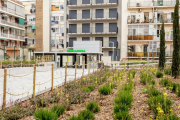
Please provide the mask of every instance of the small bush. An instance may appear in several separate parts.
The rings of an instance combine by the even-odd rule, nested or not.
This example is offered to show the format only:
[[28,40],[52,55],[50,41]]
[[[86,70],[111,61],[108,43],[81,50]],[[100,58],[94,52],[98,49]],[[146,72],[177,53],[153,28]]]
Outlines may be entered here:
[[95,87],[94,89],[94,86],[88,86],[88,88],[90,91],[94,91]]
[[93,101],[89,103],[88,104],[86,107],[88,111],[89,109],[91,112],[95,113],[100,111],[100,107],[99,106],[96,102]]
[[131,84],[126,84],[122,89],[126,91],[132,92],[133,90],[134,83],[129,83]]
[[127,106],[123,104],[119,104],[121,105],[116,105],[114,108],[114,114],[117,114],[119,112],[124,112],[122,111],[128,112],[129,111],[128,106]]
[[155,80],[154,82],[152,75],[148,73],[145,71],[141,71],[141,76],[140,74],[141,82],[142,83],[146,85],[148,83],[154,85],[155,84]]
[[122,90],[123,91],[120,91],[118,95],[115,99],[115,103],[118,104],[123,104],[128,106],[128,108],[131,104],[133,100],[133,97],[131,93],[130,95],[130,92]]
[[164,73],[167,75],[171,75],[172,71],[171,72],[171,68],[166,68],[168,69],[164,69]]
[[169,86],[171,84],[171,80],[168,78],[164,78],[160,80],[159,84],[160,84],[164,86]]
[[158,78],[162,78],[163,77],[163,73],[159,71],[156,72],[156,77]]
[[89,86],[87,87],[83,87],[82,90],[88,93],[89,92],[94,91],[94,87],[93,86]]
[[152,97],[148,100],[148,104],[150,108],[151,108],[156,115],[158,115],[158,113],[157,109],[159,106],[160,103],[162,109],[164,113],[164,114],[168,114],[170,111],[172,104],[171,100],[165,96],[164,95],[160,95],[158,96]]
[[35,120],[57,120],[58,119],[58,115],[57,114],[53,112],[48,110],[49,109],[40,109],[36,111],[34,115],[33,115]]
[[147,89],[148,97],[154,97],[160,95],[162,95],[162,93],[161,93],[156,89],[152,86],[153,87],[149,87],[148,91]]
[[98,90],[99,93],[104,95],[108,95],[111,94],[112,90],[110,86],[109,85],[105,85],[105,86],[100,87]]
[[132,118],[129,114],[128,112],[124,111],[122,112],[117,112],[119,113],[115,114],[114,119],[117,120],[132,120]]
[[[93,113],[91,111],[87,110],[82,110],[84,111],[81,111],[78,115],[79,120],[93,120],[95,118]],[[82,118],[84,119],[79,119]]]
[[57,114],[58,116],[59,118],[61,114],[62,115],[64,113],[65,109],[63,106],[59,105],[54,105],[52,109],[50,110],[53,112]]

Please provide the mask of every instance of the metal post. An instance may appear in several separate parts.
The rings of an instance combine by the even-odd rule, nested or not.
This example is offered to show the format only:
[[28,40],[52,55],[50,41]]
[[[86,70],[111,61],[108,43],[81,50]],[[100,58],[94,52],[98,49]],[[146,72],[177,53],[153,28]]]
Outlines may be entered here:
[[77,68],[77,62],[75,62],[75,80],[76,80]]
[[84,72],[85,62],[83,62],[83,70],[82,77],[84,77]]
[[33,99],[35,99],[35,86],[36,74],[36,67],[34,67],[33,80]]
[[66,86],[67,74],[67,63],[66,61],[65,68],[65,84]]
[[4,81],[3,94],[3,104],[2,109],[5,109],[6,105],[6,90],[7,76],[7,69],[4,69]]
[[53,86],[54,82],[53,83],[54,77],[54,64],[52,64],[52,79],[51,83],[52,81],[51,86],[51,90],[53,90]]
[[89,62],[89,66],[88,71],[88,76],[90,73],[90,60]]

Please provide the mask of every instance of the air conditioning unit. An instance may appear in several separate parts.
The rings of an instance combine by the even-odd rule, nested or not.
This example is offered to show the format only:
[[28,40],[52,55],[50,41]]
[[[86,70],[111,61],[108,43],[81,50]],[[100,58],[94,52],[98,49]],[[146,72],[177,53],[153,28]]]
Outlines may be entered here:
[[138,9],[138,12],[141,12],[141,9]]
[[139,7],[141,6],[141,3],[136,3],[136,6]]
[[158,10],[158,8],[154,8],[154,12],[157,12]]

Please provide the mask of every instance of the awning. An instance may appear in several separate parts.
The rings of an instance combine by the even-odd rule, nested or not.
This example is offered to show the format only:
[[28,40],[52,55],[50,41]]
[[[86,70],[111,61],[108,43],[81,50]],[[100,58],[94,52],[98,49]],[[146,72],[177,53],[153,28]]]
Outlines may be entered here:
[[55,7],[59,7],[59,5],[55,5]]
[[36,26],[34,25],[33,24],[32,29],[36,29]]
[[6,40],[8,39],[0,38],[0,40]]
[[7,26],[0,25],[1,27],[5,27]]
[[20,18],[19,19],[19,24],[24,25],[24,19]]

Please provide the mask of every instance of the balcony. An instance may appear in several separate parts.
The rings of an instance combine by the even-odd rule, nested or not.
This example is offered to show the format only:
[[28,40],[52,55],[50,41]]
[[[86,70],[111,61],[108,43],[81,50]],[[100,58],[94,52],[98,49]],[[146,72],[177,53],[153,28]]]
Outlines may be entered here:
[[109,29],[109,27],[104,27],[101,29],[98,27],[91,27],[90,29],[86,28],[83,28],[79,27],[75,30],[74,28],[73,30],[67,29],[69,35],[83,35],[98,34],[118,34],[118,27],[117,27],[113,29]]
[[85,1],[81,0],[76,0],[78,1],[74,0],[71,0],[67,1],[68,8],[69,7],[73,7],[71,8],[76,7],[81,7],[94,6],[98,6],[96,7],[101,6],[117,6],[118,4],[118,0],[106,0],[108,1],[102,0],[104,1],[96,0],[83,0]]
[[[165,1],[161,0],[163,1],[154,1],[154,6],[160,6],[158,7],[163,6],[170,6],[174,7],[176,3],[176,1]],[[180,1],[179,4],[180,6]]]
[[133,35],[128,35],[128,40],[153,40],[155,36],[156,35],[139,35],[131,36]]
[[19,40],[23,41],[22,40],[24,41],[25,40],[24,36],[21,36],[13,34],[2,33],[1,32],[0,37],[8,38],[7,39]]
[[141,2],[128,2],[127,5],[128,8],[153,8],[153,2],[151,1],[143,1]]
[[22,28],[24,29],[24,25],[19,24],[14,22],[10,22],[6,20],[0,19],[0,23],[12,26]]
[[117,20],[118,18],[118,13],[112,14],[112,15],[108,12],[106,12],[100,15],[96,14],[97,13],[92,13],[88,15],[83,15],[82,13],[78,13],[77,16],[71,16],[67,15],[69,16],[67,17],[69,21],[86,21],[90,20],[88,21],[95,20],[101,20],[99,21],[108,20]]
[[14,15],[12,16],[19,16],[24,18],[26,16],[24,14],[17,11],[18,10],[13,10],[13,9],[2,6],[0,6],[0,10],[8,12],[7,14],[11,13],[12,14]]
[[[128,52],[127,55],[129,57],[148,57],[148,52]],[[149,52],[149,57],[159,57],[159,52]],[[172,57],[172,52],[166,52],[166,57]]]
[[27,25],[31,26],[36,24],[36,21],[27,21]]
[[28,33],[28,37],[35,37],[35,33]]
[[[10,51],[14,50],[14,47],[11,47],[7,46],[6,49],[6,51]],[[20,50],[20,47],[17,47],[16,45],[15,50],[19,51],[17,50]]]

